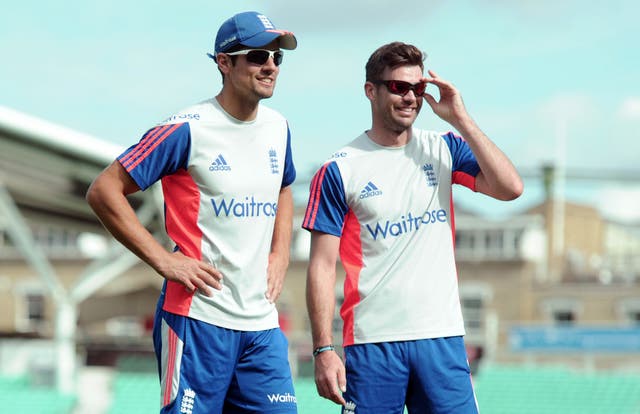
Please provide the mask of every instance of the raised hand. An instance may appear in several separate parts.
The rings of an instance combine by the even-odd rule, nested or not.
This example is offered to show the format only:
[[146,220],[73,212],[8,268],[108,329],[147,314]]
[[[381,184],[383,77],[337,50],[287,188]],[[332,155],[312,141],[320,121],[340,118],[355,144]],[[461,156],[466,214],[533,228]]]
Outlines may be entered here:
[[460,93],[452,83],[441,78],[433,71],[429,70],[430,78],[423,78],[426,82],[434,85],[438,88],[440,97],[439,102],[430,94],[425,92],[423,96],[432,109],[435,114],[445,121],[455,126],[462,120],[468,116],[467,112]]

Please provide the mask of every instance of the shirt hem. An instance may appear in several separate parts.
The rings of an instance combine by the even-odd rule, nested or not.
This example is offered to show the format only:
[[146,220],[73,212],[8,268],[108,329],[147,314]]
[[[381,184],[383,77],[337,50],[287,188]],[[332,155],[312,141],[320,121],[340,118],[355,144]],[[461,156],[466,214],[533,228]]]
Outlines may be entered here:
[[455,330],[432,333],[406,334],[401,334],[379,335],[367,337],[354,337],[353,341],[343,343],[343,347],[354,345],[371,343],[392,342],[406,341],[428,339],[443,338],[457,336],[464,336],[466,333],[464,329],[459,329]]
[[249,332],[256,331],[261,331],[275,328],[279,328],[277,313],[276,316],[270,316],[267,318],[239,323],[238,321],[231,321],[223,319],[209,318],[205,318],[198,315],[189,315],[189,317],[197,320],[217,326],[222,328],[240,331],[245,331]]

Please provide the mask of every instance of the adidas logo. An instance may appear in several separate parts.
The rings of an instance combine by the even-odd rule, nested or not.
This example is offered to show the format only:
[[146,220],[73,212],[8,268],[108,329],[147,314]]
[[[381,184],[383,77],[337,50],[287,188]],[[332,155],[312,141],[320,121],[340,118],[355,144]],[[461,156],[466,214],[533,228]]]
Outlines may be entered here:
[[219,154],[217,158],[213,161],[209,167],[210,172],[211,171],[229,171],[232,169],[231,168],[226,161],[222,155],[223,154]]
[[361,199],[382,195],[382,191],[378,189],[378,188],[375,184],[370,181],[369,181],[365,187],[361,190],[359,197]]

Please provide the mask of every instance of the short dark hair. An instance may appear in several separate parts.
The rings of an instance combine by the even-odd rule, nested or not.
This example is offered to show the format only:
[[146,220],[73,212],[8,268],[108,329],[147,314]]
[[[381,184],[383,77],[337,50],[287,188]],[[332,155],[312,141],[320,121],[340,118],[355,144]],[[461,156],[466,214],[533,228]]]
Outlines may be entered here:
[[424,71],[424,66],[423,62],[426,56],[421,50],[414,46],[400,42],[392,42],[378,48],[370,57],[366,65],[366,81],[378,81],[386,68],[393,68],[406,65],[413,66],[418,66]]

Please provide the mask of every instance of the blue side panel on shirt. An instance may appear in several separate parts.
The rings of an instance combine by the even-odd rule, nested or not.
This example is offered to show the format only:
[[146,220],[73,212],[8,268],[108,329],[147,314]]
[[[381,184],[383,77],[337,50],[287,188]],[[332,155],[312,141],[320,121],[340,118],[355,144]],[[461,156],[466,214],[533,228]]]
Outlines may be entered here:
[[452,168],[452,172],[463,172],[474,177],[479,173],[480,169],[476,159],[469,146],[461,137],[457,136],[452,132],[441,135],[447,144],[451,153],[453,162]]
[[281,187],[285,187],[293,183],[296,177],[296,172],[293,161],[292,157],[291,144],[291,135],[289,129],[287,125],[287,139],[285,159],[283,178]]

